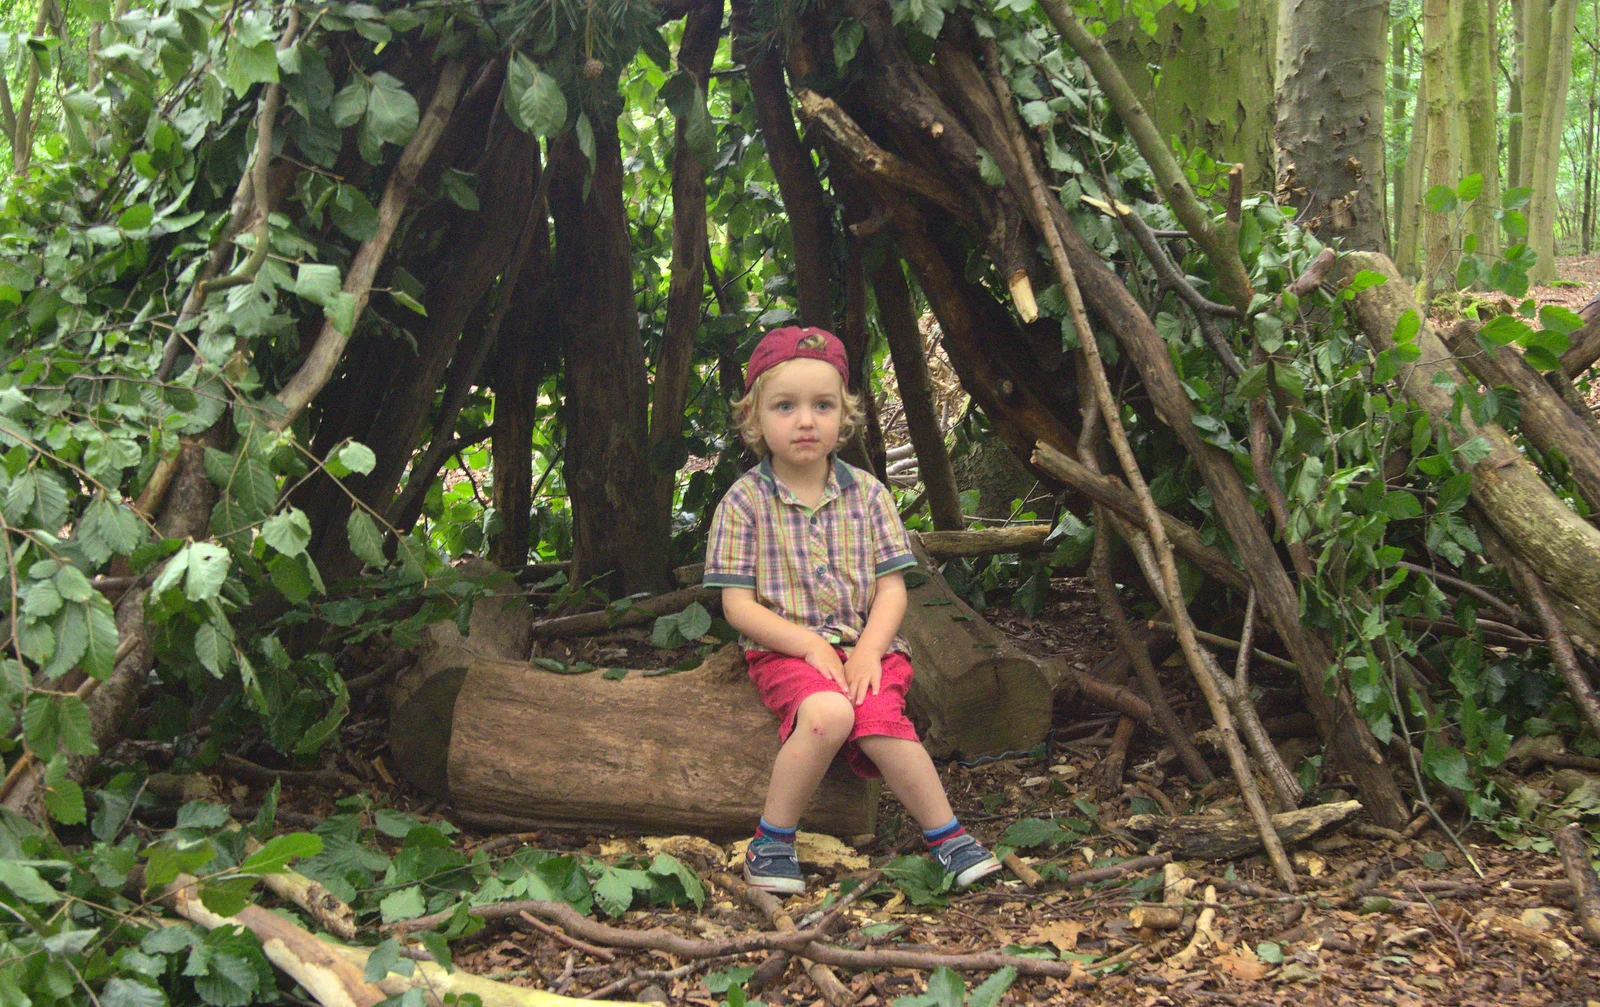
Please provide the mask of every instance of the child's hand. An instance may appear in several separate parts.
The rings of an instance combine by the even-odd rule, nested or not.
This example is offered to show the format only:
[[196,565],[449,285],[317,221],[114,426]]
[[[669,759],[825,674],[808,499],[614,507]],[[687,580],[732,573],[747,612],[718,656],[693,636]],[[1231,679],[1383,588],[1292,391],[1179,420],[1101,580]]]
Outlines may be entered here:
[[804,660],[847,692],[849,688],[845,673],[845,668],[833,646],[819,635],[803,656]]
[[847,683],[845,688],[854,706],[861,706],[869,692],[875,695],[879,693],[882,674],[882,656],[858,648],[853,651],[844,665],[844,675]]

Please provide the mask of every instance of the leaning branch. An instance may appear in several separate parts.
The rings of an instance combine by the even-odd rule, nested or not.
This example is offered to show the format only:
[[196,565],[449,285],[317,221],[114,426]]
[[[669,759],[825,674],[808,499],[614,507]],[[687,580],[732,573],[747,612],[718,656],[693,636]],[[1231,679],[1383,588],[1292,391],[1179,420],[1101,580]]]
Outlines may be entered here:
[[[387,184],[377,212],[377,232],[360,246],[345,278],[343,291],[356,299],[351,326],[358,320],[369,298],[376,273],[383,260],[420,173],[443,132],[459,99],[468,67],[464,57],[451,57],[442,70],[429,108],[407,144]],[[283,410],[269,422],[272,428],[281,431],[291,425],[332,378],[351,335],[330,321],[326,322],[305,361],[276,397]]]
[[1214,228],[1208,212],[1201,206],[1176,159],[1103,44],[1086,30],[1076,16],[1059,0],[1040,0],[1040,5],[1060,33],[1085,62],[1132,137],[1138,149],[1151,168],[1159,189],[1191,236],[1200,243],[1215,268],[1222,287],[1241,312],[1248,309],[1253,291],[1229,229]]

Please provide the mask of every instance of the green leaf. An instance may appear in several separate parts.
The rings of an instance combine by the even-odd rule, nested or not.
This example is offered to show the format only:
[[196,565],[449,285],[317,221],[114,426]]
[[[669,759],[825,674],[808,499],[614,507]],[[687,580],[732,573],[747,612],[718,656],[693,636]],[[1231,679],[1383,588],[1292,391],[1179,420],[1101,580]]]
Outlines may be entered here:
[[44,804],[50,815],[62,824],[77,825],[85,824],[87,817],[84,796],[79,784],[67,778],[67,762],[64,756],[58,754],[46,764]]
[[237,96],[242,97],[255,83],[275,83],[279,81],[279,70],[275,46],[269,40],[250,46],[235,43],[229,46],[227,65],[223,75],[227,83]]
[[1433,777],[1448,786],[1471,792],[1473,785],[1465,757],[1461,751],[1447,745],[1441,744],[1436,746],[1429,745],[1431,750],[1424,755],[1424,766]]
[[363,978],[370,983],[378,983],[391,973],[397,973],[407,976],[412,975],[415,967],[412,961],[402,956],[398,941],[394,938],[389,938],[381,943],[372,950],[368,957]]
[[927,994],[938,1007],[963,1007],[966,996],[966,987],[964,982],[954,970],[942,966],[934,970],[929,978],[927,986]]
[[1017,821],[1007,828],[1001,839],[1001,843],[1018,849],[1026,849],[1047,844],[1054,846],[1067,838],[1066,834],[1055,821],[1036,818],[1025,818]]
[[372,89],[367,99],[366,122],[372,133],[380,139],[402,147],[415,131],[419,121],[419,107],[414,97],[407,92],[399,80],[383,71],[371,75]]
[[231,565],[231,557],[225,548],[214,544],[201,542],[188,545],[184,550],[188,555],[185,574],[184,589],[185,597],[192,602],[200,602],[217,597]]
[[356,241],[365,241],[377,233],[378,222],[377,213],[367,196],[359,188],[341,183],[336,189],[329,206],[330,217],[336,227],[348,237]]
[[1513,315],[1506,314],[1497,316],[1481,327],[1478,334],[1483,339],[1494,345],[1506,345],[1519,341],[1530,331],[1530,327]]
[[367,110],[369,85],[359,75],[334,96],[330,109],[333,124],[341,129],[350,127],[359,122]]
[[985,148],[979,147],[977,152],[978,156],[980,176],[985,183],[995,188],[1005,187],[1005,179],[1003,174],[995,161]]
[[262,536],[270,547],[287,556],[297,556],[304,551],[312,536],[308,516],[296,506],[269,518],[262,527]]
[[536,137],[543,138],[556,135],[566,125],[568,114],[566,99],[556,79],[535,66],[531,79],[518,100],[518,113],[526,131]]
[[300,604],[310,597],[314,589],[312,581],[305,568],[302,557],[295,557],[280,555],[270,560],[267,565],[270,578],[273,584],[287,600],[294,604]]
[[1564,337],[1583,327],[1583,320],[1578,314],[1565,307],[1557,305],[1545,305],[1540,308],[1539,315],[1540,320],[1545,329],[1554,331]]
[[1475,173],[1465,177],[1460,183],[1456,190],[1457,198],[1462,202],[1469,202],[1477,198],[1482,193],[1484,186],[1484,179],[1482,173]]
[[1281,945],[1270,941],[1259,942],[1255,951],[1257,958],[1268,964],[1280,964],[1283,960],[1283,951]]
[[322,837],[312,832],[289,832],[283,836],[275,836],[250,855],[238,869],[253,874],[277,874],[283,871],[291,860],[304,857],[313,857],[322,851]]
[[203,882],[198,889],[203,906],[220,916],[232,917],[252,902],[251,898],[257,879],[250,877],[234,877],[221,880]]
[[73,603],[64,607],[51,621],[56,635],[53,657],[41,668],[41,674],[48,679],[55,679],[75,667],[86,651],[88,642],[88,621],[85,606]]
[[216,628],[213,623],[208,621],[200,626],[196,631],[194,647],[196,659],[214,676],[220,678],[231,662],[232,650],[230,639]]
[[29,696],[22,715],[23,735],[27,748],[38,756],[47,758],[54,754],[58,744],[60,721],[59,710],[54,697],[42,692],[35,692]]
[[679,623],[679,631],[686,641],[695,641],[706,635],[710,631],[712,620],[710,614],[699,602],[693,602],[678,615]]
[[168,1002],[165,994],[160,988],[137,980],[118,976],[110,979],[100,993],[99,1000],[101,1007],[166,1007]]
[[1427,190],[1425,197],[1426,204],[1431,211],[1437,213],[1447,213],[1456,209],[1459,203],[1455,190],[1446,185],[1436,185]]
[[98,750],[94,741],[90,716],[84,700],[76,695],[66,695],[53,698],[59,702],[58,718],[61,741],[69,753],[80,755],[92,755]]
[[371,473],[375,467],[376,459],[374,452],[362,443],[351,441],[343,445],[339,450],[337,456],[339,460],[349,471],[365,475]]
[[836,69],[842,71],[853,60],[865,35],[864,26],[857,20],[847,17],[842,19],[833,31],[833,51]]
[[594,896],[598,905],[611,917],[617,917],[627,910],[632,903],[634,890],[631,884],[620,876],[620,872],[613,868],[607,868],[593,887]]
[[117,223],[118,228],[129,231],[134,230],[142,230],[149,227],[154,217],[154,209],[147,203],[140,203],[129,207],[120,214]]
[[395,892],[382,899],[379,905],[383,923],[388,924],[418,917],[425,913],[426,907],[420,885],[415,885]]
[[441,187],[449,199],[459,207],[465,210],[474,212],[480,209],[480,202],[475,186],[475,175],[454,169],[450,169],[441,174]]
[[352,552],[364,562],[376,567],[384,567],[389,563],[384,551],[384,537],[370,516],[364,510],[352,510],[347,522],[347,532]]
[[1397,318],[1391,338],[1398,345],[1411,343],[1415,339],[1421,328],[1421,319],[1419,313],[1413,309],[1408,309]]
[[330,299],[342,289],[342,280],[339,268],[335,265],[311,263],[302,263],[298,269],[295,285],[295,293],[299,296],[319,305],[327,305]]
[[7,859],[0,859],[0,885],[5,887],[22,900],[36,904],[58,903],[64,897],[45,881],[33,867]]
[[968,1007],[996,1007],[1004,994],[1014,982],[1017,976],[1017,969],[1012,966],[1007,966],[994,973],[971,992],[966,1001]]

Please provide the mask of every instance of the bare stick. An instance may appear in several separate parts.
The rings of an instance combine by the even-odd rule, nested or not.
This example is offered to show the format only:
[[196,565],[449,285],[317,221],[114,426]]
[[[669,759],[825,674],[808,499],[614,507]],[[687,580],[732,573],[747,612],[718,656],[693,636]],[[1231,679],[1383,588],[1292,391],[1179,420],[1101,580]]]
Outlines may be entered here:
[[[1036,169],[1016,112],[1009,85],[1000,71],[998,48],[991,42],[985,46],[991,84],[1003,108],[1019,168],[1025,174],[1024,187],[1031,198],[1036,227],[1044,235],[1075,326],[1082,335],[1079,344],[1093,384],[1099,408],[1117,458],[1138,500],[1161,572],[1180,644],[1218,724],[1241,793],[1262,834],[1263,844],[1283,885],[1297,891],[1297,882],[1257,786],[1246,754],[1234,728],[1226,701],[1209,673],[1186,609],[1172,547],[1121,422],[1120,407],[1107,377],[1072,267],[1051,213],[1044,185]],[[1088,33],[1054,0],[1041,0],[1066,35],[1063,19],[1076,27],[1086,39]],[[1192,232],[1206,224],[1202,216],[1185,222]],[[1104,55],[1105,51],[1096,41],[1088,39]],[[1225,269],[1219,255],[1216,268]],[[1241,289],[1248,293],[1248,278]],[[1152,128],[1146,116],[1145,127]]]
[[1579,665],[1568,635],[1539,577],[1519,558],[1513,558],[1508,569],[1522,594],[1528,599],[1543,630],[1549,650],[1559,669],[1574,702],[1579,708],[1593,732],[1600,737],[1600,702],[1584,671]]
[[1248,672],[1252,651],[1257,611],[1257,597],[1253,588],[1248,595],[1244,620],[1234,673],[1234,688],[1242,695],[1248,695]]
[[1575,914],[1586,937],[1592,944],[1600,945],[1600,881],[1593,867],[1581,827],[1574,822],[1556,831],[1553,837],[1565,871],[1572,888],[1572,902]]
[[[432,101],[401,155],[386,186],[377,211],[377,232],[360,246],[346,274],[343,290],[356,299],[352,318],[358,321],[370,295],[373,281],[386,254],[418,176],[442,134],[460,96],[467,71],[466,60],[452,56],[441,70]],[[270,421],[273,429],[281,431],[291,425],[333,376],[350,336],[331,321],[325,323],[304,362],[276,397],[283,410]]]
[[555,927],[536,918],[524,911],[517,914],[519,918],[539,932],[552,937],[574,949],[582,951],[607,963],[615,962],[616,956],[614,952],[580,940]]

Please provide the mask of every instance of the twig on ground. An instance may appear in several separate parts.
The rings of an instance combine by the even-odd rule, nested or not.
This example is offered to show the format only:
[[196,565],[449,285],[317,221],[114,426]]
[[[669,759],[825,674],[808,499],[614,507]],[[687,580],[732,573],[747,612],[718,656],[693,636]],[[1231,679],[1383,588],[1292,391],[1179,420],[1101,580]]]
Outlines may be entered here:
[[616,954],[608,949],[587,943],[569,935],[565,932],[538,919],[525,912],[519,912],[518,917],[534,929],[563,943],[570,947],[584,952],[607,963],[615,962]]
[[1582,930],[1590,943],[1600,946],[1600,880],[1591,864],[1582,828],[1574,822],[1556,831],[1553,837],[1564,869],[1572,888],[1571,898],[1574,912]]

